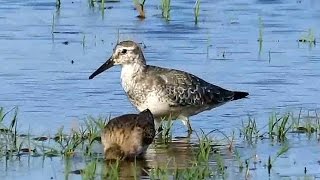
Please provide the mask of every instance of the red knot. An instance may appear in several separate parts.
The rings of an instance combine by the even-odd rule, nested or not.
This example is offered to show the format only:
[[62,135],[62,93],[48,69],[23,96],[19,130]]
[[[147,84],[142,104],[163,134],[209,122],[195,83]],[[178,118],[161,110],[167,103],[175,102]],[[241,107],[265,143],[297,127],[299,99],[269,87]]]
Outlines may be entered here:
[[121,80],[122,86],[132,104],[140,111],[148,108],[152,113],[155,119],[156,127],[157,129],[160,125],[162,120],[173,119],[171,120],[180,119],[188,128],[188,130],[191,134],[192,130],[190,123],[189,117],[221,105],[227,102],[244,98],[250,94],[246,92],[236,91],[231,91],[212,84],[192,74],[180,70],[164,68],[150,65],[147,65],[142,51],[139,45],[132,41],[122,41],[115,46],[112,56],[89,77],[90,79],[115,65],[122,65],[121,76]]

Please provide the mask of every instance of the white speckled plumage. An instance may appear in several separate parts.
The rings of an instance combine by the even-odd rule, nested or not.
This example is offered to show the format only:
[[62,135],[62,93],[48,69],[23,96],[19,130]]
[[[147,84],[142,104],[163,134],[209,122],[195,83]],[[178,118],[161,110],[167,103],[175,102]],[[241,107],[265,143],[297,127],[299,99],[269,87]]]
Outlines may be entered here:
[[156,121],[156,128],[162,120],[170,118],[174,120],[178,119],[182,120],[188,127],[188,131],[192,131],[189,121],[189,117],[203,111],[208,110],[221,105],[229,101],[243,98],[247,96],[247,92],[230,91],[209,83],[192,74],[183,71],[147,65],[141,49],[138,44],[132,41],[123,41],[116,45],[113,54],[110,59],[94,72],[88,79],[91,79],[105,70],[115,65],[122,65],[121,76],[121,80],[122,86],[132,104],[140,111],[148,108],[152,113]]

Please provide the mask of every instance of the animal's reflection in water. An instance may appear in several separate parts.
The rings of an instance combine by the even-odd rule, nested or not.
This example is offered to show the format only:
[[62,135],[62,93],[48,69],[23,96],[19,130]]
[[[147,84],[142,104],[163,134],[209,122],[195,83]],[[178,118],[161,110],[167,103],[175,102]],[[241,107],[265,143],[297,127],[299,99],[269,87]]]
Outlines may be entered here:
[[105,164],[106,171],[110,171],[111,169],[115,167],[116,163],[119,163],[119,175],[120,179],[133,179],[135,175],[138,178],[148,177],[150,173],[150,169],[157,168],[163,168],[171,170],[185,168],[190,166],[194,157],[194,150],[190,143],[188,138],[184,139],[174,140],[166,144],[154,143],[150,146],[144,158],[143,159],[139,159],[128,161],[129,160],[121,161],[105,161],[106,165]]
[[[132,160],[128,161],[130,160],[120,161],[116,162],[116,160],[107,160],[106,159],[104,169],[105,167],[104,174],[105,174],[104,179],[134,179],[135,175],[139,180],[140,178],[138,177],[148,177],[148,163],[146,159],[143,159],[139,158],[141,159]],[[113,169],[115,169],[117,165],[115,164],[119,163],[118,168],[118,173],[116,173],[117,175],[112,174]]]

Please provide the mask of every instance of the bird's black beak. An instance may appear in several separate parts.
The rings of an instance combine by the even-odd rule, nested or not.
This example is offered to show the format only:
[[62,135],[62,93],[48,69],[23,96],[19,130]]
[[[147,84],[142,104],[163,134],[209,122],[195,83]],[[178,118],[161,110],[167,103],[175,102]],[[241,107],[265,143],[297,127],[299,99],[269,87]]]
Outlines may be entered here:
[[114,67],[114,63],[112,55],[107,61],[98,68],[95,72],[90,75],[89,79],[92,79],[99,74],[112,67],[113,65]]

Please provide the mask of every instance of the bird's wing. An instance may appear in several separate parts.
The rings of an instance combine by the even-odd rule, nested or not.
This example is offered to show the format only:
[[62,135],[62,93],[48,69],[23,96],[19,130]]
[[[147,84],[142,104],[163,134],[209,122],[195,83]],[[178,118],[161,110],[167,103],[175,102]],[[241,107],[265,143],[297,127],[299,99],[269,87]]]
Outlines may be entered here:
[[198,106],[211,105],[215,105],[226,102],[232,100],[234,96],[234,92],[227,90],[215,85],[209,83],[196,76],[182,71],[171,69],[161,69],[156,69],[158,75],[163,81],[163,88],[165,88],[165,93],[172,103],[171,106]]
[[136,114],[126,114],[114,118],[109,121],[105,127],[105,130],[109,131],[113,131],[117,129],[121,129],[128,128],[130,129],[131,127],[136,126],[136,122],[134,121],[132,121],[138,117],[138,115]]
[[148,145],[152,143],[155,136],[155,129],[153,125],[153,128],[144,128],[143,131],[143,136],[142,140],[145,145]]
[[152,116],[152,113],[151,115],[147,114],[142,114],[140,113],[136,120],[137,125],[142,131],[142,141],[144,145],[148,145],[152,143],[155,136],[155,131],[154,120]]

